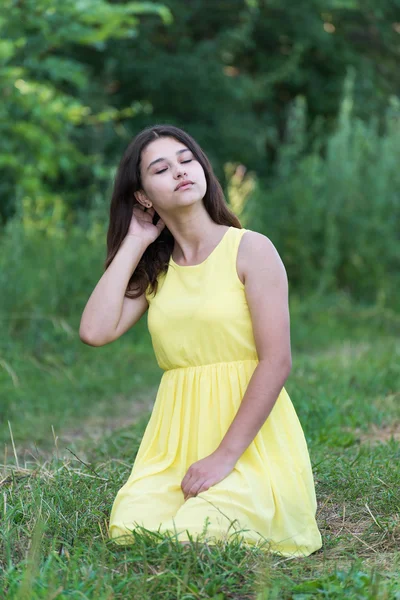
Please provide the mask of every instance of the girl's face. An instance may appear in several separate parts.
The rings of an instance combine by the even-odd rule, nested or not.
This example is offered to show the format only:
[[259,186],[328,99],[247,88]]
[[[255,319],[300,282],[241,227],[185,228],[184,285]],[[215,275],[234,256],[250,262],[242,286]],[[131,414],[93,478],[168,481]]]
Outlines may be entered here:
[[[135,192],[136,199],[140,198],[143,202],[147,198],[152,204],[155,210],[160,216],[164,214],[195,203],[204,198],[207,187],[204,170],[189,148],[184,144],[171,137],[163,137],[153,141],[142,151],[141,160],[141,179],[144,195],[140,192]],[[181,189],[177,189],[178,184],[188,180],[193,183]]]

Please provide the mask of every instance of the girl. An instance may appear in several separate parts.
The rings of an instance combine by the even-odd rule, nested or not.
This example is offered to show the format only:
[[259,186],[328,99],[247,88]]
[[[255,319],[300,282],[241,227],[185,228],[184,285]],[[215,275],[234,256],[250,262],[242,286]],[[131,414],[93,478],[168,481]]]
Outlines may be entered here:
[[129,145],[119,165],[111,204],[106,267],[83,312],[80,329],[81,341],[96,347],[112,342],[136,324],[148,308],[147,322],[158,365],[164,370],[152,412],[129,477],[116,496],[110,515],[110,537],[120,544],[133,543],[132,531],[138,526],[155,531],[175,533],[178,540],[184,542],[197,535],[205,535],[209,543],[239,535],[248,544],[258,544],[284,556],[307,556],[321,547],[321,537],[315,520],[316,500],[312,470],[305,438],[290,398],[283,386],[291,370],[288,286],[285,269],[275,247],[265,235],[243,228],[224,200],[223,191],[204,152],[192,137],[175,126],[157,125],[141,131]]

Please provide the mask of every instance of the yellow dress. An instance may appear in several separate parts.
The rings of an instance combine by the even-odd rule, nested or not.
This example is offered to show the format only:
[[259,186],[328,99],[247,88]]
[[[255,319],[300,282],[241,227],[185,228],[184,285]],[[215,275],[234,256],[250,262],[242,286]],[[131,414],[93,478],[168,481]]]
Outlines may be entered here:
[[268,418],[253,441],[237,462],[233,471],[223,480],[197,496],[184,501],[181,482],[191,464],[209,455],[216,449],[236,414],[258,360],[249,310],[244,287],[237,274],[236,261],[240,239],[247,230],[230,226],[217,246],[202,263],[192,266],[179,266],[170,258],[168,272],[160,276],[158,292],[153,296],[146,293],[149,303],[147,322],[158,365],[164,370],[152,412],[128,480],[117,493],[110,516],[109,536],[119,544],[130,544],[134,539],[129,534],[137,524],[149,530],[174,533],[179,541],[199,538],[212,543],[217,539],[227,540],[240,536],[245,543],[260,544],[283,556],[307,556],[321,547],[321,537],[315,520],[316,500],[313,476],[306,442],[301,425],[285,388],[281,392]]

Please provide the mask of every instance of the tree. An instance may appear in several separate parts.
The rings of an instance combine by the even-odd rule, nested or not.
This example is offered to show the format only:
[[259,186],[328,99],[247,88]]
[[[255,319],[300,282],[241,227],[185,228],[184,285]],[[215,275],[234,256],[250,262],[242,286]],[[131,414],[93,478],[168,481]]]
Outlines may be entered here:
[[[147,104],[136,102],[134,97],[120,110],[108,105],[106,91],[82,56],[91,50],[101,51],[110,40],[133,38],[138,35],[139,14],[153,14],[166,23],[171,21],[170,11],[161,5],[147,2],[131,2],[124,4],[110,4],[103,0],[68,1],[56,0],[27,0],[21,1],[5,0],[0,25],[0,73],[2,101],[0,105],[0,190],[1,197],[0,216],[4,222],[14,211],[16,200],[32,212],[39,208],[42,212],[53,211],[55,205],[62,213],[65,207],[65,199],[72,201],[79,197],[79,203],[102,172],[94,143],[96,139],[96,130],[104,124],[109,125],[147,109]],[[87,136],[92,140],[91,154],[79,143]]]

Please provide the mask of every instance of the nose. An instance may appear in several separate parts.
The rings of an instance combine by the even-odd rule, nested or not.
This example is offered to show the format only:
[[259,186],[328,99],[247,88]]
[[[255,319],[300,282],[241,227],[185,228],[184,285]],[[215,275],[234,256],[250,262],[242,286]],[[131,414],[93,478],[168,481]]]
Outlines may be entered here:
[[186,174],[186,172],[183,164],[179,163],[178,163],[175,168],[174,175],[175,178],[178,178]]

